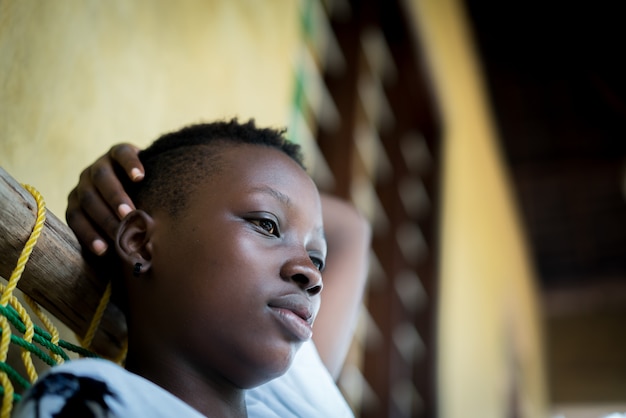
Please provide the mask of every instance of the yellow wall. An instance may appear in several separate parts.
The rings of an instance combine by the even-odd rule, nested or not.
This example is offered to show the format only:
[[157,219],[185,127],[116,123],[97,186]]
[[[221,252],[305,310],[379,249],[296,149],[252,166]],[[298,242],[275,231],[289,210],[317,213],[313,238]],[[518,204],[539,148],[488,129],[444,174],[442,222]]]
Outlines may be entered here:
[[442,418],[470,417],[499,418],[510,416],[507,411],[514,402],[511,395],[515,391],[521,417],[547,417],[547,401],[538,292],[523,232],[520,225],[506,170],[498,149],[497,139],[468,25],[461,2],[457,0],[413,0],[410,4],[419,28],[444,122],[443,184],[440,274],[438,378],[439,410]]
[[245,119],[254,117],[260,125],[283,126],[287,124],[292,82],[292,60],[298,40],[297,2],[290,0],[259,1],[255,0],[187,0],[183,1],[71,0],[58,1],[2,0],[0,4],[0,165],[19,181],[32,184],[41,191],[53,212],[63,217],[67,194],[77,180],[81,169],[116,142],[127,141],[145,145],[162,133],[196,121],[235,116]]

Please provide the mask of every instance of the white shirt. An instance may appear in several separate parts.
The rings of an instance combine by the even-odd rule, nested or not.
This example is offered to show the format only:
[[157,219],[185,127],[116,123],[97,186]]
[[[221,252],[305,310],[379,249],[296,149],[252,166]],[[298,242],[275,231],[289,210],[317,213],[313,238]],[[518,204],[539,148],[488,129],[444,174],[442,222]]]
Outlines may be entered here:
[[[50,369],[25,395],[14,411],[13,418],[37,417],[50,418],[63,410],[64,416],[71,417],[78,416],[152,418],[166,417],[187,418],[200,418],[205,417],[183,401],[147,379],[132,373],[109,361],[97,359],[82,359],[68,362]],[[306,342],[300,349],[291,367],[286,374],[265,384],[246,392],[246,401],[249,418],[291,417],[311,418],[320,417],[353,417],[352,413],[327,370],[321,361],[312,342]]]
[[330,418],[350,418],[355,417],[320,358],[312,341],[303,344],[296,356],[292,365],[286,374],[263,385],[247,391],[246,400],[249,417],[278,418],[290,417],[311,418],[321,417]]

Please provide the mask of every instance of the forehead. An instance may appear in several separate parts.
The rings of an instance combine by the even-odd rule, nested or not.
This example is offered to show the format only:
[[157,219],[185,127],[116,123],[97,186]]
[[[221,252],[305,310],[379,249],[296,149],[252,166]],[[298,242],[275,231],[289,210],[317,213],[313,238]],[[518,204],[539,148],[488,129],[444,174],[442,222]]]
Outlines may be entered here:
[[313,184],[311,179],[299,164],[281,150],[262,145],[244,144],[229,144],[220,149],[218,153],[221,164],[228,177],[244,177],[247,175],[262,176],[263,178],[276,179],[277,183],[281,179],[287,176],[293,176],[298,182]]
[[313,181],[297,162],[280,150],[260,145],[238,144],[224,147],[219,152],[220,169],[218,174],[206,186],[215,194],[225,196],[234,194],[258,192],[265,192],[285,204],[300,202],[306,205],[321,208],[319,201],[319,194]]

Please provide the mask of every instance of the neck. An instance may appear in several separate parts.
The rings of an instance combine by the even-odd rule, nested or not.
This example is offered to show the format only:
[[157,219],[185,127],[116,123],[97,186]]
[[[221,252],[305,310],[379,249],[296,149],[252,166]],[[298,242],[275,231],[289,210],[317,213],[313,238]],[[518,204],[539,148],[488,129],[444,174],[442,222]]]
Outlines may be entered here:
[[214,376],[208,376],[196,367],[171,355],[145,350],[138,352],[129,349],[126,365],[126,369],[155,383],[179,398],[192,407],[208,417],[223,418],[243,418],[247,416],[245,403],[244,390],[236,387],[222,377]]

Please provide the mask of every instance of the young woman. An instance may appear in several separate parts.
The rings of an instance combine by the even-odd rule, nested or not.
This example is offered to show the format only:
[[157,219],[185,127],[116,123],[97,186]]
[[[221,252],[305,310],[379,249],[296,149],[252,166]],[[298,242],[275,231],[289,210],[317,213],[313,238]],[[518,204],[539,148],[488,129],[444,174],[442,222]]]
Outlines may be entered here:
[[[102,360],[76,361],[54,369],[32,389],[15,416],[95,416],[94,409],[105,416],[291,416],[347,416],[351,415],[309,340],[314,334],[323,359],[333,373],[338,371],[345,355],[365,278],[369,230],[355,211],[336,199],[324,198],[324,207],[315,186],[302,167],[297,147],[284,141],[280,132],[256,128],[252,122],[242,125],[234,121],[192,126],[162,137],[138,156],[132,146],[118,146],[82,174],[80,184],[71,194],[66,218],[81,240],[102,253],[107,241],[96,233],[101,226],[111,237],[117,229],[115,244],[125,274],[113,283],[116,294],[124,296],[129,332],[129,353],[125,370]],[[117,163],[138,182],[126,186],[128,196],[114,174]],[[321,304],[327,318],[312,326]],[[321,303],[321,290],[336,291]],[[119,225],[111,207],[124,216]],[[296,357],[296,350],[304,345],[305,349]],[[286,373],[295,357],[295,366]]]

